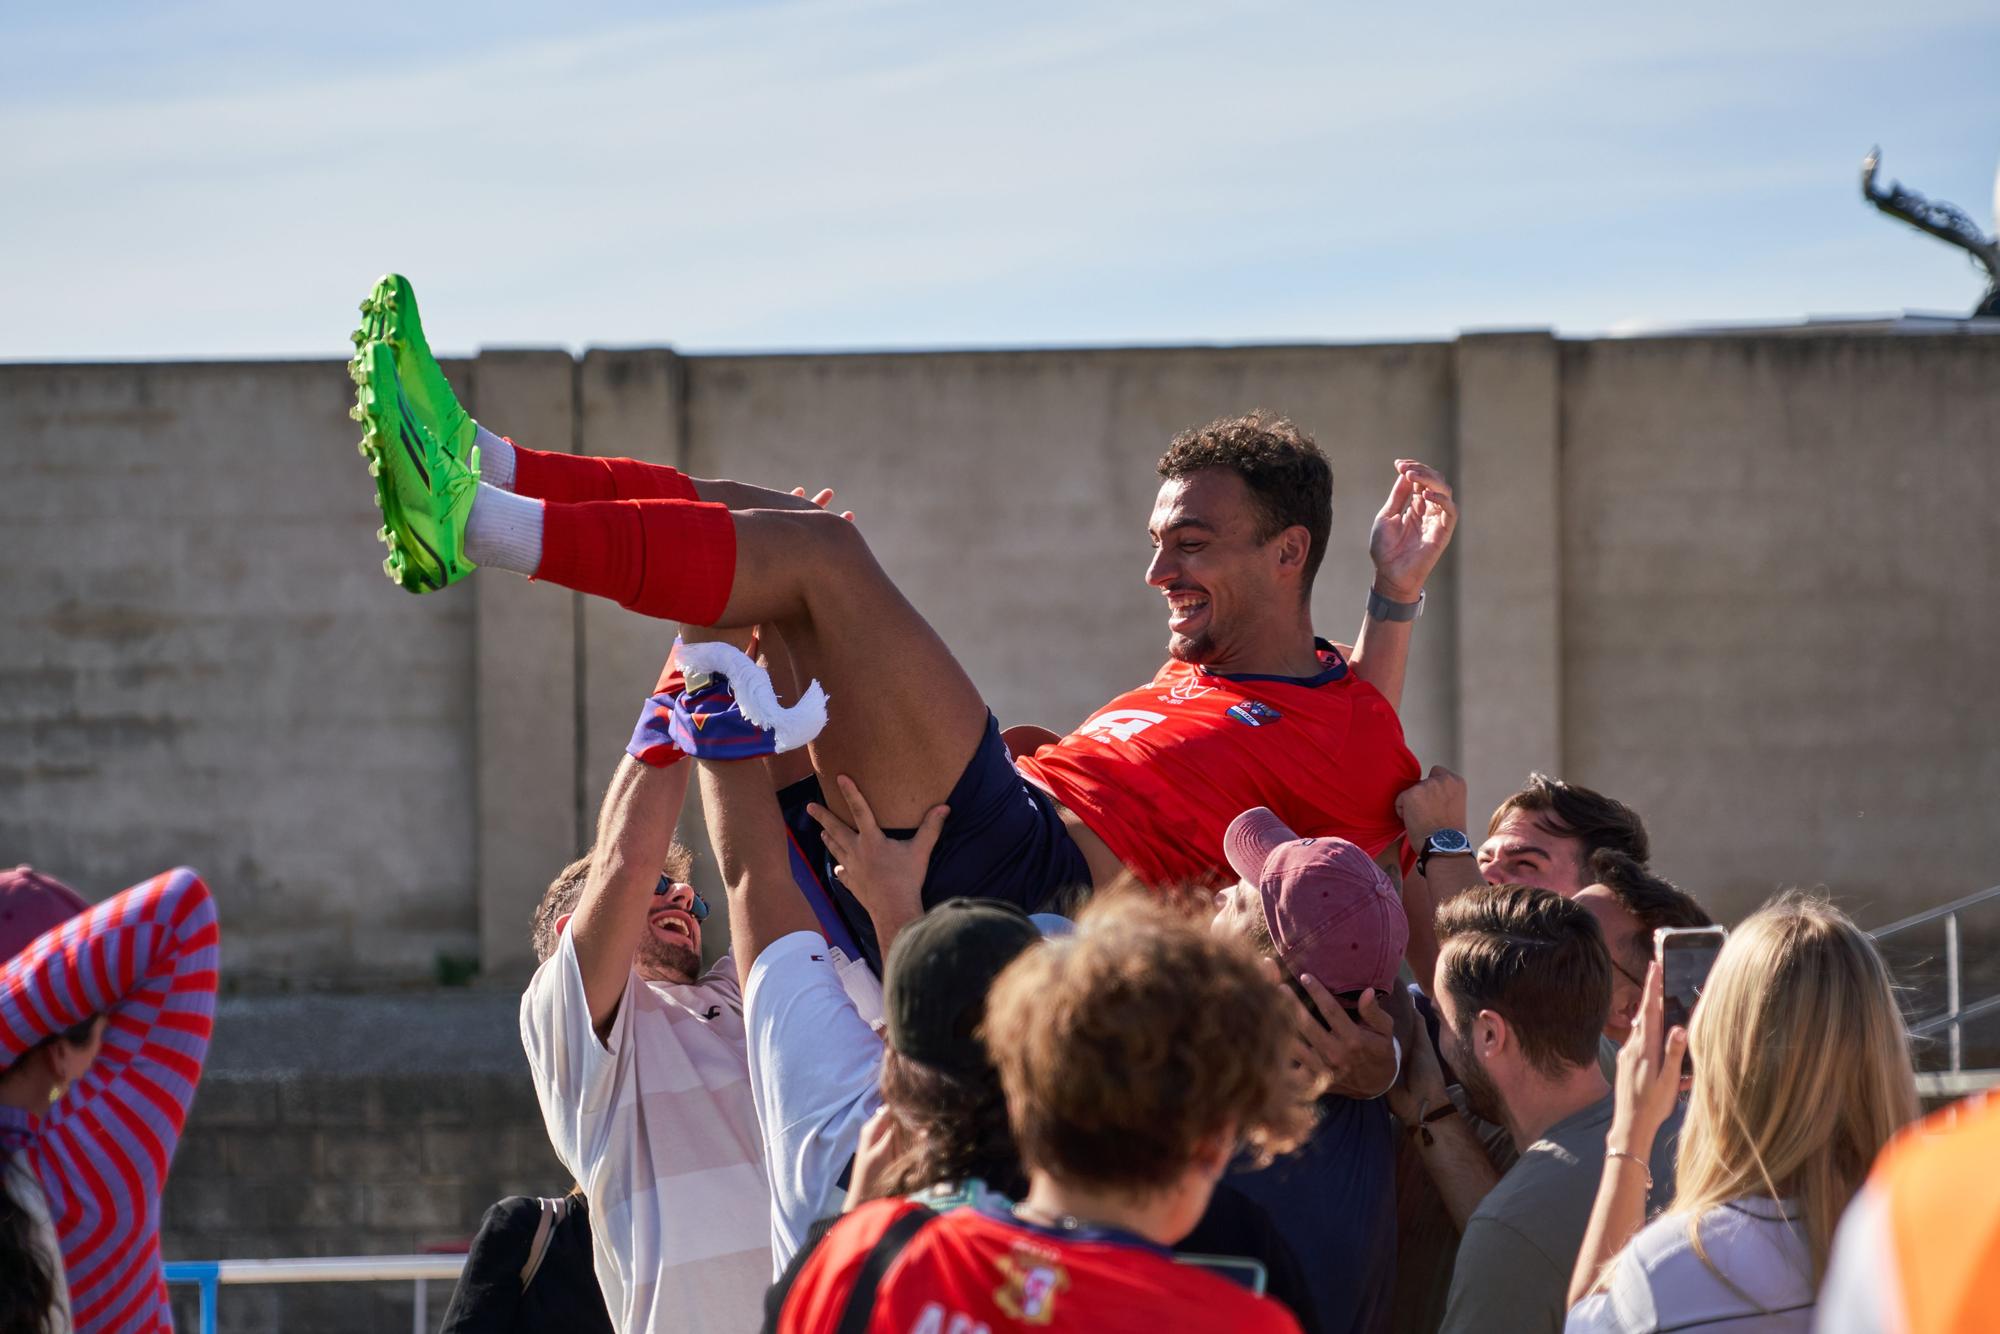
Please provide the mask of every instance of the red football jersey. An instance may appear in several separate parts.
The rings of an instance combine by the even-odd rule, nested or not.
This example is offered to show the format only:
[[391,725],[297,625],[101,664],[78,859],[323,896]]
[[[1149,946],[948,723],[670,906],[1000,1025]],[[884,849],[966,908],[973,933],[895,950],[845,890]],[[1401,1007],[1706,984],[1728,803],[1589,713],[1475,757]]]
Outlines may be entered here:
[[[1061,1234],[972,1208],[959,1208],[933,1218],[912,1238],[881,1279],[868,1329],[875,1334],[1004,1334],[1022,1330],[1089,1331],[1093,1334],[1161,1334],[1162,1330],[1229,1334],[1300,1334],[1297,1322],[1283,1306],[1206,1271],[1172,1260],[1169,1253],[1132,1237],[1088,1230]],[[787,1295],[778,1324],[779,1334],[832,1334],[859,1269],[892,1221],[919,1206],[902,1198],[873,1201],[841,1219],[806,1260]]]
[[1223,857],[1223,831],[1243,810],[1266,805],[1301,836],[1339,836],[1375,855],[1404,833],[1395,811],[1395,797],[1422,776],[1394,710],[1379,692],[1353,674],[1335,649],[1321,641],[1322,673],[1310,678],[1218,675],[1180,661],[1167,663],[1148,686],[1118,696],[1070,735],[1018,760],[1019,771],[1051,792],[1143,879],[1152,885],[1228,883],[1236,878]]

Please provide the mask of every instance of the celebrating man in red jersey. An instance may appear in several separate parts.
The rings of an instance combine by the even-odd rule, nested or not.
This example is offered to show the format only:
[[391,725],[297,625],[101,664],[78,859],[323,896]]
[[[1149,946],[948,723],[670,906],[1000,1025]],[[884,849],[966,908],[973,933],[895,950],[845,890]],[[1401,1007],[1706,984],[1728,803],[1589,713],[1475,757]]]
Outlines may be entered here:
[[[1221,831],[1240,810],[1267,805],[1302,835],[1337,834],[1376,854],[1401,835],[1393,797],[1420,776],[1394,715],[1421,590],[1455,529],[1455,504],[1441,475],[1414,460],[1397,460],[1395,484],[1370,537],[1376,576],[1362,633],[1349,655],[1313,635],[1308,600],[1331,525],[1331,468],[1315,444],[1288,421],[1252,414],[1182,433],[1161,461],[1148,580],[1168,601],[1171,662],[1150,682],[1016,764],[971,679],[877,563],[857,527],[801,498],[736,482],[692,479],[666,466],[527,450],[483,429],[457,403],[425,344],[408,281],[392,275],[367,300],[353,368],[392,577],[414,593],[442,588],[481,565],[498,565],[654,615],[702,625],[761,626],[779,677],[818,678],[834,705],[811,748],[815,779],[787,791],[784,807],[805,858],[824,873],[836,864],[814,824],[855,823],[832,778],[852,777],[886,828],[911,831],[942,802],[950,810],[930,865],[925,901],[956,895],[1004,898],[1032,911],[1065,887],[1107,884],[1129,867],[1151,883],[1228,881]],[[876,960],[865,912],[842,900],[865,953]]]

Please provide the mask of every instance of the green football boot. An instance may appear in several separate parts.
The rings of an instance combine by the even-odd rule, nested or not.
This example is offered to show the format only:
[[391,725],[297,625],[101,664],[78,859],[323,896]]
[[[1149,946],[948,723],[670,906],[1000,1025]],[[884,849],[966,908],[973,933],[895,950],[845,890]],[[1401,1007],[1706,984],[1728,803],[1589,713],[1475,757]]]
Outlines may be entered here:
[[419,593],[442,589],[476,568],[464,553],[465,529],[478,488],[479,450],[469,443],[463,460],[418,417],[411,397],[399,376],[397,358],[389,343],[365,338],[352,365],[358,396],[352,415],[364,425],[364,437],[359,448],[367,461],[385,523],[376,536],[389,547],[384,572],[408,592]]
[[[373,342],[386,343],[393,352],[397,376],[416,422],[445,446],[460,463],[469,465],[477,426],[460,404],[427,344],[412,286],[404,276],[390,273],[381,278],[360,305],[362,324],[351,337],[358,350]],[[349,366],[357,385],[361,380],[360,355]]]

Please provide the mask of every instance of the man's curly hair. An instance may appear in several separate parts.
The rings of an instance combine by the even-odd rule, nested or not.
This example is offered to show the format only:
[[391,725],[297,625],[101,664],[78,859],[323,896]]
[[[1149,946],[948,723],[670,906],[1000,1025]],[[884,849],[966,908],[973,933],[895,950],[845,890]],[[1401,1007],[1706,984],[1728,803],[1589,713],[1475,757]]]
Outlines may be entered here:
[[1292,1028],[1283,993],[1264,976],[1253,953],[1239,941],[1216,936],[1201,922],[1141,895],[1102,895],[1083,913],[1074,935],[1045,941],[1010,964],[993,986],[980,1035],[995,1059],[1023,1166],[1066,1182],[1146,1196],[1172,1184],[1194,1162],[1206,1139],[1231,1131],[1262,1160],[1296,1147],[1310,1131],[1316,1114],[1309,1082],[1290,1061]]
[[1304,568],[1302,594],[1308,596],[1326,549],[1331,527],[1332,477],[1330,462],[1313,440],[1289,420],[1258,409],[1246,415],[1221,419],[1177,434],[1158,464],[1159,477],[1175,481],[1209,469],[1227,469],[1243,479],[1261,513],[1257,540],[1267,543],[1292,525],[1305,528],[1311,541]]

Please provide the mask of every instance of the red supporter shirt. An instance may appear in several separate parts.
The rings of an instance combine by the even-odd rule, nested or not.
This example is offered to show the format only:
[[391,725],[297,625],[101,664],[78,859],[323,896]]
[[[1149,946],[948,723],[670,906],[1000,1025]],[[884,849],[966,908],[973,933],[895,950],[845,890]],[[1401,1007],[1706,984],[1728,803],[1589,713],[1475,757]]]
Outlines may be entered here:
[[[1173,1261],[1166,1251],[1124,1234],[1087,1230],[1060,1234],[972,1208],[960,1208],[934,1218],[913,1237],[882,1278],[868,1330],[876,1334],[1007,1334],[1022,1330],[1089,1331],[1093,1334],[1160,1334],[1164,1331],[1226,1334],[1300,1334],[1296,1321],[1281,1305],[1204,1270]],[[920,1206],[903,1199],[873,1201],[839,1220],[807,1260],[788,1293],[778,1324],[779,1334],[832,1334],[859,1268],[893,1220]]]
[[1393,708],[1379,692],[1353,674],[1335,648],[1320,640],[1322,672],[1311,678],[1217,675],[1195,665],[1169,661],[1148,685],[1115,698],[1071,734],[1017,761],[1019,771],[1051,792],[1148,884],[1219,884],[1236,880],[1223,855],[1223,833],[1237,814],[1257,806],[1268,806],[1300,836],[1339,836],[1376,855],[1404,833],[1394,805],[1397,795],[1422,777]]

